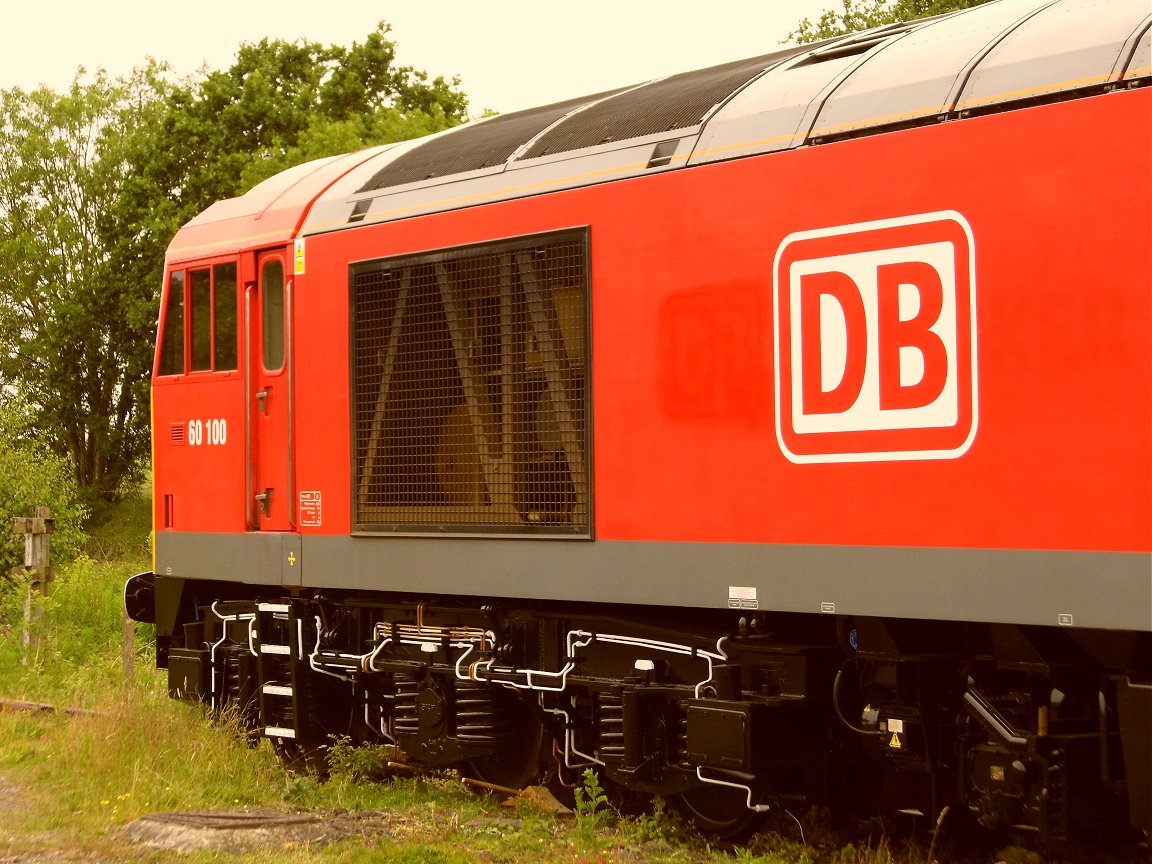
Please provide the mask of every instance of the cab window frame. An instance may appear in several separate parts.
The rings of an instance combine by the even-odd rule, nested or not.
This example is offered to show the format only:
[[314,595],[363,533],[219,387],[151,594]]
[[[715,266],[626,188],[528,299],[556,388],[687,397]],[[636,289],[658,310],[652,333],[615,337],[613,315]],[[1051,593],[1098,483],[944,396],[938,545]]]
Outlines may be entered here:
[[[169,380],[182,377],[225,377],[238,375],[240,370],[241,298],[238,256],[180,263],[169,268],[166,275],[166,287],[157,334],[153,376],[157,380]],[[179,349],[171,347],[171,339],[181,342]]]

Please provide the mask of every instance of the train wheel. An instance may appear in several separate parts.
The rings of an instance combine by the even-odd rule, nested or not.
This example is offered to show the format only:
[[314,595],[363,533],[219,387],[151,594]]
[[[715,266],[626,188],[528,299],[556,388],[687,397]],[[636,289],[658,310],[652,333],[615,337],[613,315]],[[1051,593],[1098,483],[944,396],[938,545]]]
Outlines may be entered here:
[[672,801],[686,818],[702,833],[727,842],[740,842],[755,833],[766,821],[767,813],[752,810],[747,805],[747,793],[741,790],[716,786],[707,786],[689,790],[673,797]]
[[513,789],[522,789],[539,780],[551,742],[543,725],[533,712],[525,711],[517,724],[519,734],[507,740],[500,751],[493,755],[470,760],[460,769],[463,775],[492,785]]

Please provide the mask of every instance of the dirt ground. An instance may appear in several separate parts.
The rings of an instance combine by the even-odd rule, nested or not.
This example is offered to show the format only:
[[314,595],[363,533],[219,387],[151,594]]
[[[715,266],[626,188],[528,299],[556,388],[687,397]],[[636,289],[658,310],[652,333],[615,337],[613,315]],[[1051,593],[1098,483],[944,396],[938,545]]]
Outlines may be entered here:
[[[388,837],[394,834],[394,818],[378,811],[354,813],[341,812],[291,811],[268,808],[237,808],[228,810],[210,810],[149,814],[125,826],[121,831],[126,847],[116,859],[131,858],[136,850],[143,854],[162,849],[186,852],[204,849],[226,852],[241,852],[255,849],[317,843],[324,844],[355,837]],[[0,864],[56,864],[109,861],[108,856],[97,852],[72,850],[70,842],[46,832],[29,832],[11,816],[30,805],[29,795],[9,778],[0,773]]]

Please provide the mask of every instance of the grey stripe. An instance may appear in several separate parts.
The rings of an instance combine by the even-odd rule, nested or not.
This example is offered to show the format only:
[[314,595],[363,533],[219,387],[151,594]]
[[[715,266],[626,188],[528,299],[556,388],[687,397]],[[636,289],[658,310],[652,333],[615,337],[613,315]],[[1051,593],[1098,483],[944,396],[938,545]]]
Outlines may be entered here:
[[259,584],[303,584],[310,587],[597,602],[713,608],[728,608],[732,588],[754,589],[759,610],[995,622],[1152,631],[1152,555],[1140,553],[745,544],[459,538],[342,537],[286,534],[195,534],[158,531],[156,538],[157,572],[184,578],[226,579]]

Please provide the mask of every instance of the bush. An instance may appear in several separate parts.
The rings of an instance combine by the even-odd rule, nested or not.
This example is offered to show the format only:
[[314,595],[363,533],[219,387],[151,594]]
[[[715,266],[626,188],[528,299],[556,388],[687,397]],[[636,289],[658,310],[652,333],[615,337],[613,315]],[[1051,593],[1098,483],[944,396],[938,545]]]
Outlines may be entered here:
[[11,532],[11,518],[34,515],[37,506],[49,507],[55,522],[55,532],[52,537],[52,557],[54,561],[70,560],[78,554],[85,539],[83,525],[86,514],[80,494],[67,460],[51,453],[31,436],[23,425],[21,412],[0,401],[0,574],[7,575],[12,568],[22,564],[24,551],[23,538]]

